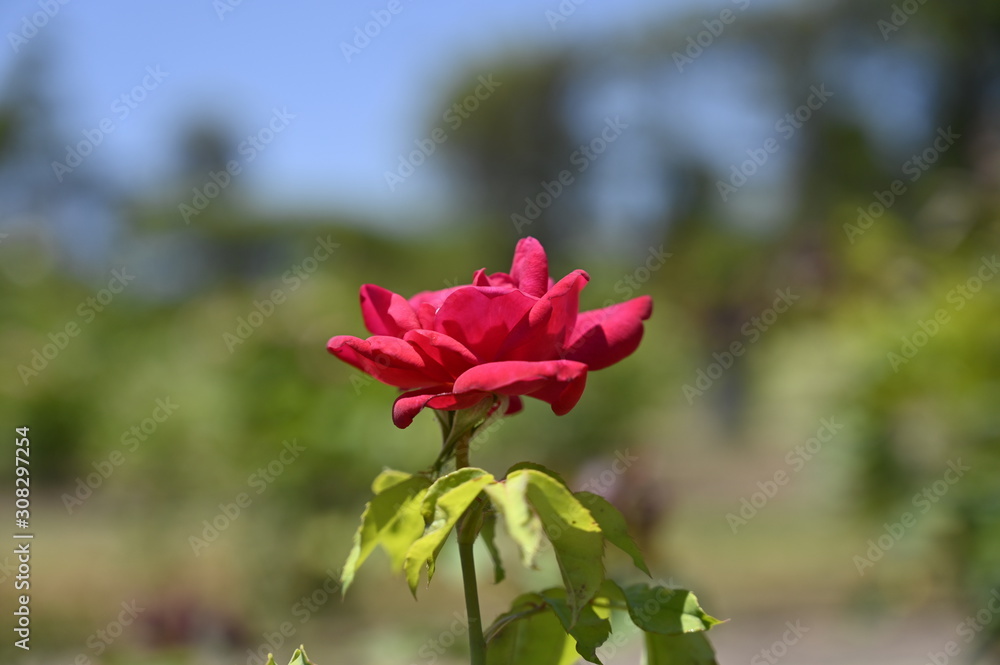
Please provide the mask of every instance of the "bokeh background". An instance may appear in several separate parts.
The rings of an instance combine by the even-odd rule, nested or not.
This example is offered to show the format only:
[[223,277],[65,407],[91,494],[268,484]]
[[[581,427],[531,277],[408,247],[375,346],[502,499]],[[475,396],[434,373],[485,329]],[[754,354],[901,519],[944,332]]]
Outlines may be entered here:
[[[593,376],[580,406],[560,419],[538,401],[488,434],[473,461],[497,473],[528,457],[608,496],[625,511],[659,581],[695,589],[709,612],[731,620],[711,633],[722,663],[993,663],[1000,657],[1000,591],[1000,358],[996,253],[1000,236],[1000,4],[985,1],[593,1],[278,3],[196,0],[157,4],[9,0],[3,4],[0,99],[0,424],[31,427],[33,649],[16,651],[5,627],[4,663],[254,663],[253,652],[274,650],[282,663],[301,642],[318,664],[462,663],[465,655],[456,554],[447,547],[434,584],[415,601],[377,553],[343,603],[330,592],[375,475],[385,466],[419,470],[435,456],[439,432],[429,413],[402,432],[388,418],[393,391],[326,355],[330,335],[363,333],[356,289],[369,281],[406,294],[466,281],[475,269],[506,270],[517,238],[530,234],[545,243],[554,275],[587,268],[586,309],[649,293],[657,305],[636,355]],[[548,561],[493,588],[482,573],[485,614],[495,616],[520,592],[559,579]],[[12,525],[13,445],[0,458],[6,515]],[[5,626],[14,598],[10,552],[1,554]],[[624,582],[637,576],[615,552],[608,566]],[[636,664],[640,645],[633,643],[607,661]],[[250,499],[233,519],[220,517],[242,492]]]

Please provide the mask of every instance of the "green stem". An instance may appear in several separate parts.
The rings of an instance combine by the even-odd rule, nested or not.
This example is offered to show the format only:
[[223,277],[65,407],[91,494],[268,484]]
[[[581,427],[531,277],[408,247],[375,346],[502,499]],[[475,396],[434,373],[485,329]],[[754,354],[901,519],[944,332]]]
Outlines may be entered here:
[[[486,665],[486,648],[479,602],[474,556],[474,546],[481,524],[481,506],[475,501],[465,512],[458,525],[457,536],[463,579],[463,583],[469,628],[470,661],[471,665]],[[469,466],[469,449],[470,435],[460,438],[455,447],[456,465],[458,469]]]
[[469,628],[470,661],[472,665],[486,665],[486,648],[480,611],[474,559],[474,539],[470,542],[465,542],[460,538],[458,545],[460,555]]
[[469,449],[471,438],[471,432],[469,432],[460,437],[455,444],[454,451],[456,462],[456,470],[459,469],[469,467]]

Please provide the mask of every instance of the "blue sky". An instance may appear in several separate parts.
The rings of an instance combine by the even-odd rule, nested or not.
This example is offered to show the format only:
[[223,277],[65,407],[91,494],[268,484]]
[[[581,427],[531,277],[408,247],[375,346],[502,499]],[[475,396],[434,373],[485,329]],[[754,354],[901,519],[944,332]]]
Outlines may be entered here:
[[[641,28],[653,18],[670,16],[688,7],[687,1],[628,0],[620,3],[584,2],[553,31],[546,14],[561,3],[520,0],[502,3],[399,0],[399,13],[348,63],[341,49],[379,11],[384,19],[390,0],[349,3],[307,1],[268,3],[251,0],[203,0],[153,4],[110,0],[98,3],[70,0],[15,54],[8,34],[21,32],[24,18],[42,12],[38,0],[6,1],[2,25],[6,43],[0,61],[0,76],[31,49],[49,49],[58,78],[53,91],[70,111],[61,118],[66,135],[80,138],[110,114],[117,126],[82,168],[108,169],[125,185],[151,186],[161,181],[175,156],[170,150],[184,122],[210,111],[239,137],[255,134],[266,125],[275,108],[286,109],[296,117],[240,176],[261,204],[304,209],[337,209],[392,216],[393,211],[434,210],[444,192],[432,168],[420,170],[411,181],[390,193],[383,175],[444,110],[435,108],[455,76],[481,60],[485,73],[492,57]],[[110,113],[115,100],[143,81],[147,67],[158,67],[167,77],[122,120]]]
[[[127,191],[162,191],[178,169],[176,149],[183,127],[208,114],[240,141],[265,129],[277,108],[295,116],[284,130],[244,165],[238,181],[254,205],[279,211],[335,211],[392,224],[394,219],[431,221],[449,212],[447,183],[433,158],[392,192],[383,175],[441,120],[443,95],[458,75],[481,68],[485,75],[501,57],[637,34],[652,25],[683,17],[694,30],[723,10],[746,5],[746,1],[624,0],[615,4],[588,0],[512,0],[502,3],[412,0],[327,3],[314,0],[268,3],[257,0],[184,0],[172,3],[65,0],[7,0],[0,22],[6,42],[0,49],[0,78],[32,51],[50,56],[55,77],[49,86],[64,112],[59,121],[65,136],[78,140],[110,116],[115,128],[80,168],[109,174]],[[581,117],[586,122],[642,106],[677,132],[678,157],[696,152],[722,174],[773,131],[774,122],[792,101],[759,94],[770,86],[727,49],[725,34],[690,73],[664,72],[671,84],[653,92],[635,81],[586,101]],[[859,55],[858,62],[830,74],[830,80],[872,118],[879,135],[909,137],[925,111],[916,99],[888,113],[886,104],[905,100],[905,93],[927,87],[911,80],[921,69]],[[606,187],[595,187],[593,207],[608,226],[643,218],[649,201],[671,195],[655,180],[636,190],[644,174],[633,172],[645,162],[635,156],[647,148],[637,132],[600,163]],[[779,219],[771,203],[781,198],[765,190],[763,199],[743,196],[742,219]],[[151,67],[165,77],[121,118],[121,98],[145,80]],[[794,141],[754,183],[778,183],[794,166]],[[34,37],[12,48],[10,38],[46,6],[59,8]],[[348,62],[342,47],[374,20],[373,11],[386,23]],[[792,0],[759,0],[751,10],[778,5],[803,7]],[[573,12],[553,28],[549,17],[562,6]],[[903,88],[885,94],[893,81]]]

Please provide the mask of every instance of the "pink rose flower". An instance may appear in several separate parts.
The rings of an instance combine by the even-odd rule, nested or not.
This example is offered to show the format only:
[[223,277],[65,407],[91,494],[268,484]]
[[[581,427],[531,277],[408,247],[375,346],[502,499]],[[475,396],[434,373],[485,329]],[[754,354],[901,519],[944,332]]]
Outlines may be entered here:
[[327,348],[334,356],[386,383],[404,391],[395,401],[392,418],[397,427],[406,428],[424,407],[448,411],[469,408],[494,395],[510,396],[507,414],[521,410],[520,396],[529,396],[547,402],[558,416],[571,411],[583,394],[588,370],[599,370],[620,361],[636,350],[643,334],[643,320],[650,318],[652,298],[644,296],[597,310],[579,312],[579,293],[590,279],[586,272],[577,269],[556,283],[549,279],[547,257],[539,241],[527,236],[517,244],[510,273],[486,274],[482,268],[473,275],[472,284],[419,293],[408,299],[371,283],[361,287],[360,298],[365,325],[374,336],[365,339],[340,335],[329,340]]

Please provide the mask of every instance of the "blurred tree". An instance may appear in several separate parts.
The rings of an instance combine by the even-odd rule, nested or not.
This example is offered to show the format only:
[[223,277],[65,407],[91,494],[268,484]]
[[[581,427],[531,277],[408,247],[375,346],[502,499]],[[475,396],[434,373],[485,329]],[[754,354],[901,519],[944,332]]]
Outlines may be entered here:
[[[525,61],[499,62],[494,66],[459,77],[459,82],[447,96],[445,106],[460,109],[456,117],[462,121],[442,150],[451,162],[460,190],[468,191],[470,203],[477,208],[489,210],[509,221],[514,214],[525,216],[526,199],[534,200],[542,190],[543,183],[557,178],[575,147],[566,122],[566,92],[575,62],[566,54],[557,53]],[[566,247],[565,234],[581,232],[572,194],[557,197],[536,219],[532,216],[523,230],[516,229],[514,223],[490,225],[486,232],[497,237],[496,247],[509,247],[513,239],[529,234],[539,238],[545,247],[556,254]],[[499,85],[486,99],[476,98],[485,96],[484,76]]]

